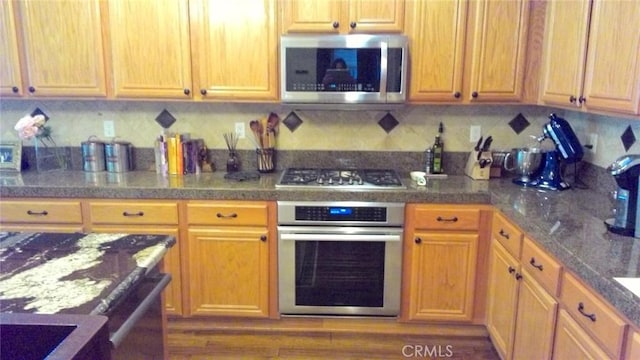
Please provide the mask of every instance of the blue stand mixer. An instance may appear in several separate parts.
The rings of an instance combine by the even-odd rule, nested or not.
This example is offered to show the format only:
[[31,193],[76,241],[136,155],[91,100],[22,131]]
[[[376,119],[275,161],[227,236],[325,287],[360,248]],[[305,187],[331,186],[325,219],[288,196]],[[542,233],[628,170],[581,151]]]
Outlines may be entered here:
[[570,188],[569,184],[563,180],[561,172],[561,162],[568,164],[575,163],[581,160],[584,154],[583,149],[577,137],[568,122],[552,113],[549,117],[550,121],[543,126],[543,135],[537,139],[540,142],[547,138],[552,140],[557,150],[544,152],[543,156],[541,169],[538,175],[525,185],[550,190],[564,190]]

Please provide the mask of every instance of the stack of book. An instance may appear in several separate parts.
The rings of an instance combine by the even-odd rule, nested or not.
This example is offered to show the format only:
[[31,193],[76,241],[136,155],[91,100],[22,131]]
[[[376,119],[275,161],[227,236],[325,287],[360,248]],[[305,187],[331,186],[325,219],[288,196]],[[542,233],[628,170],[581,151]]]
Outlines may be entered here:
[[156,172],[165,175],[199,174],[202,170],[202,164],[203,156],[207,150],[205,145],[203,139],[191,139],[190,134],[186,133],[164,133],[157,138],[155,142],[155,152]]

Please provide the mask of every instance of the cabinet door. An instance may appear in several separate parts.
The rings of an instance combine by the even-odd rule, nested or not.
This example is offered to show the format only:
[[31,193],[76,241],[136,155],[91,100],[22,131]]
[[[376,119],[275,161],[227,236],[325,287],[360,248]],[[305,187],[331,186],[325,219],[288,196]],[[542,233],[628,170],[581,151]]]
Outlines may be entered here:
[[519,268],[518,261],[512,256],[508,252],[503,246],[498,243],[496,239],[492,239],[490,254],[490,268],[488,276],[487,313],[486,319],[488,331],[495,347],[502,359],[510,359],[511,357],[515,327],[515,320],[518,291],[518,283],[514,278],[518,274]]
[[[402,32],[404,27],[405,0],[349,0],[349,8],[348,17],[342,21],[347,22],[351,32],[373,33],[376,32]],[[346,23],[340,28],[346,28]]]
[[104,56],[100,0],[73,1],[69,0],[58,1],[19,1],[19,8],[25,51],[28,92],[31,96],[106,97]]
[[593,4],[591,19],[585,81],[584,95],[586,99],[585,105],[587,109],[607,110],[633,114],[640,114],[640,7],[636,1],[610,0],[595,0]]
[[561,360],[572,359],[611,359],[580,326],[571,317],[565,310],[561,309],[558,316],[558,320],[555,333],[555,340],[553,354],[553,359]]
[[587,43],[591,5],[590,1],[551,1],[547,3],[546,26],[546,36],[544,50],[544,71],[542,80],[541,99],[544,103],[549,104],[580,107],[582,103],[580,99],[582,95],[585,62],[587,50]]
[[164,299],[164,306],[167,314],[172,315],[182,315],[182,276],[180,256],[180,249],[181,241],[178,228],[172,227],[159,227],[141,226],[119,225],[100,225],[91,227],[90,231],[94,232],[109,233],[146,234],[164,234],[174,236],[178,242],[165,254],[162,263],[162,271],[171,275],[171,281],[163,293]]
[[188,230],[189,288],[189,307],[191,315],[207,315],[218,316],[222,315],[252,317],[267,317],[269,313],[269,266],[267,228],[192,228]]
[[541,287],[534,279],[531,275],[524,271],[522,274],[522,278],[519,289],[514,342],[513,349],[513,359],[534,359],[539,360],[551,358],[556,317],[558,306],[558,302]]
[[4,55],[0,57],[0,96],[6,97],[11,96],[21,96],[24,91],[20,70],[20,61],[18,43],[18,35],[16,31],[16,23],[14,14],[15,2],[11,1],[2,1],[0,4],[0,53]]
[[465,41],[465,34],[468,4],[467,0],[441,1],[415,0],[407,3],[407,12],[406,33],[409,38],[411,51],[411,77],[409,98],[413,101],[462,101],[463,60]]
[[500,1],[480,0],[475,2],[475,25],[473,29],[474,34],[471,64],[470,83],[470,101],[474,102],[479,101],[520,101],[522,96],[525,67],[526,46],[529,10],[529,1]]
[[410,302],[408,318],[412,320],[429,320],[468,321],[472,320],[473,312],[478,235],[467,233],[426,233],[416,232],[412,239],[406,239],[411,242],[410,247],[411,265],[409,294]]
[[327,0],[323,1],[313,0],[286,0],[281,3],[283,7],[282,33],[307,32],[339,33],[342,27],[347,28],[348,24],[341,24],[342,14],[346,12],[346,1],[342,0]]
[[187,0],[109,0],[109,19],[113,70],[114,96],[120,98],[165,98],[190,99],[192,89],[188,6]]
[[192,27],[192,39],[194,59],[194,74],[197,78],[197,99],[237,100],[276,100],[278,96],[277,66],[278,62],[278,39],[276,15],[277,2],[272,0],[191,0],[190,5],[190,15]]

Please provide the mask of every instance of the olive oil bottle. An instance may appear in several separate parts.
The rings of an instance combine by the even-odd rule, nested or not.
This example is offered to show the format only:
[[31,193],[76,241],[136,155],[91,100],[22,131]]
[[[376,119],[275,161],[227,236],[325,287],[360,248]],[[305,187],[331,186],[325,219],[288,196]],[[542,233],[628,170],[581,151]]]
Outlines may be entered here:
[[433,156],[433,161],[432,172],[435,174],[439,174],[443,173],[443,159],[442,161],[443,156],[444,144],[441,137],[443,130],[443,126],[442,121],[439,125],[438,134],[435,138],[434,144],[432,148]]

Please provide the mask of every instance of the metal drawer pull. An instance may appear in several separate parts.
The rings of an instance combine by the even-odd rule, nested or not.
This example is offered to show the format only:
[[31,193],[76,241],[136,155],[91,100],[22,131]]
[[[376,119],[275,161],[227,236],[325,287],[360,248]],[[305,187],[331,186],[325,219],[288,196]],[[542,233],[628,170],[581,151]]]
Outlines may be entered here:
[[136,213],[129,213],[131,212],[124,211],[122,215],[128,217],[140,217],[144,215],[145,214],[141,211],[140,211]]
[[509,273],[513,273],[515,272],[515,268],[514,268],[511,266],[508,267],[508,271]]
[[46,210],[38,212],[33,212],[35,211],[28,210],[27,213],[29,215],[40,216],[44,216],[48,215],[48,212]]
[[437,216],[437,221],[440,222],[457,222],[458,220],[459,219],[455,216],[451,218],[443,218],[439,216],[438,218]]
[[530,261],[530,264],[534,267],[541,271],[543,271],[543,265],[541,264],[536,264],[535,258],[533,256]]
[[236,218],[238,216],[237,213],[232,213],[228,215],[220,214],[222,213],[218,213],[215,215],[219,218]]
[[500,229],[499,234],[500,235],[505,238],[508,239],[509,239],[509,234],[504,231],[503,229]]
[[515,275],[515,279],[517,280],[521,280],[522,279],[522,275],[520,273],[516,273]]
[[584,312],[584,305],[581,301],[578,305],[578,311],[584,316],[590,319],[591,321],[595,322],[596,320],[596,315],[594,314],[588,314]]
[[267,236],[265,235],[261,235],[260,238],[261,241],[266,242],[267,240]]

